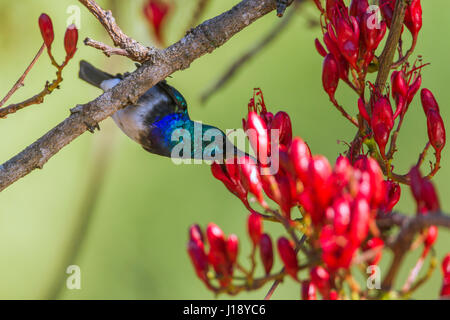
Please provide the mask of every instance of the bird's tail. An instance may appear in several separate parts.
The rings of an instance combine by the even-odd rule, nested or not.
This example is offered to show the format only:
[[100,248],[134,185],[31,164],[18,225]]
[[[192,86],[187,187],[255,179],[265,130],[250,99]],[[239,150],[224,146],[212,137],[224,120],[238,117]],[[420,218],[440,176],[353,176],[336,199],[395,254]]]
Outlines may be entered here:
[[106,80],[108,80],[115,77],[112,75],[107,73],[96,68],[85,60],[81,60],[80,62],[79,77],[81,79],[97,87],[97,88],[101,88],[101,83]]

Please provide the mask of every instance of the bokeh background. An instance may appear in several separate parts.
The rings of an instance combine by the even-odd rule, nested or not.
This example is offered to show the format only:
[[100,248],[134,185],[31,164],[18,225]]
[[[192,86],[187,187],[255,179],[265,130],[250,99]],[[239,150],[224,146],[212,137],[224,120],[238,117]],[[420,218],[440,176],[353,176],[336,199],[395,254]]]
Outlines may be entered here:
[[[229,193],[220,182],[214,180],[207,165],[175,165],[168,159],[149,154],[119,131],[109,118],[100,124],[101,130],[93,134],[85,133],[51,159],[42,170],[35,171],[3,191],[0,196],[0,299],[56,298],[61,299],[207,299],[214,298],[197,279],[186,253],[187,231],[189,224],[215,222],[227,233],[237,233],[241,238],[241,256],[249,254],[245,223],[247,214],[240,201]],[[262,87],[268,106],[272,111],[285,110],[291,115],[295,134],[305,138],[313,152],[326,155],[332,161],[346,148],[342,141],[351,141],[355,130],[333,109],[321,87],[321,58],[314,49],[313,40],[321,32],[310,23],[317,20],[317,11],[309,4],[300,10],[291,24],[272,44],[248,63],[227,86],[202,105],[199,98],[204,89],[226,70],[228,65],[279,22],[274,13],[259,20],[236,36],[224,46],[194,62],[189,69],[174,74],[170,82],[182,92],[188,101],[191,117],[223,128],[239,128],[254,87]],[[76,0],[2,1],[0,7],[0,95],[4,95],[19,77],[42,43],[37,21],[40,14],[45,11],[53,20],[56,36],[53,48],[60,61],[64,55],[62,40],[71,5],[79,6],[81,14],[80,40],[87,36],[110,43],[100,24]],[[0,121],[1,162],[6,161],[68,116],[70,107],[93,100],[101,92],[77,79],[78,61],[83,58],[112,73],[135,70],[133,63],[121,57],[109,58],[80,42],[75,58],[64,71],[62,88],[46,98],[45,103],[31,107]],[[450,3],[444,0],[423,1],[424,23],[416,53],[423,55],[424,62],[431,62],[431,66],[424,69],[424,86],[432,89],[440,103],[443,118],[448,128],[450,92],[448,82],[450,44],[448,40]],[[399,139],[400,150],[395,161],[397,171],[404,172],[415,162],[426,141],[426,120],[417,98],[412,104]],[[111,8],[119,23],[126,33],[148,46],[154,43],[141,10],[143,1],[139,0],[98,1],[104,8]],[[179,40],[186,29],[196,1],[176,0],[164,34],[169,43]],[[20,101],[41,90],[46,80],[53,80],[54,72],[45,53],[25,81],[25,85],[9,102]],[[442,168],[435,179],[444,210],[450,210],[449,187],[450,155],[446,147],[443,156]],[[437,299],[441,283],[441,275],[438,269],[430,281],[416,294],[416,298]],[[66,277],[65,269],[70,263],[81,267],[81,290],[67,290],[64,285]],[[298,299],[299,286],[287,279],[274,294],[274,299]],[[239,0],[212,1],[203,18],[210,18],[228,9]],[[341,103],[354,113],[356,109],[356,100],[352,92],[341,86],[337,94]],[[450,232],[442,230],[436,248],[439,259],[449,250]],[[407,212],[415,212],[409,189],[403,187],[403,198],[397,209]],[[409,254],[397,286],[402,284],[409,269],[417,259],[418,253]],[[261,299],[268,290],[268,286],[256,292],[240,294],[238,298]],[[278,226],[265,223],[265,227],[275,237],[282,231]],[[386,254],[381,265],[386,266],[391,257]]]

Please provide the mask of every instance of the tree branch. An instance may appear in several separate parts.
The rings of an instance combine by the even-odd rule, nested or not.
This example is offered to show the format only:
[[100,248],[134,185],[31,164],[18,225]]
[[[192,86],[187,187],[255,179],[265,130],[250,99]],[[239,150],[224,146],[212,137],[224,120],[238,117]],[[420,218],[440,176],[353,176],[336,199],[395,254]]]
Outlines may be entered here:
[[385,88],[385,85],[389,75],[397,47],[401,36],[406,9],[406,0],[396,1],[396,5],[394,10],[393,17],[389,34],[386,43],[385,47],[379,59],[379,69],[376,81],[376,87],[379,88],[380,92]]
[[[133,60],[141,63],[149,59],[156,53],[156,49],[146,47],[137,41],[127,36],[116,23],[111,11],[104,10],[93,0],[79,0],[99,21],[103,26],[112,40],[115,46],[118,46],[126,52],[128,57]],[[85,44],[92,47],[99,49],[100,44],[105,47],[109,47],[96,41],[85,41]],[[102,48],[106,55],[109,54]]]
[[390,290],[397,275],[405,255],[409,250],[416,234],[422,230],[433,225],[443,227],[450,228],[450,216],[444,214],[440,212],[430,213],[427,215],[419,215],[415,217],[409,217],[394,213],[389,217],[385,218],[383,223],[386,225],[390,224],[400,226],[401,228],[397,235],[387,243],[393,252],[394,256],[385,278],[384,279],[382,285],[383,290]]
[[[205,54],[210,53],[225,43],[234,35],[258,19],[275,9],[275,0],[243,0],[228,11],[199,25],[178,42],[161,51],[154,57],[154,61],[147,61],[117,85],[89,103],[71,109],[71,115],[31,145],[11,159],[0,166],[0,191],[4,189],[37,168],[42,168],[45,163],[60,150],[86,131],[97,127],[99,122],[107,118],[119,109],[137,101],[139,97],[149,89],[176,71],[188,68],[192,62]],[[95,5],[95,1],[79,0],[84,4],[97,16],[102,9]],[[122,49],[131,50],[127,47],[129,37],[117,38],[116,42]],[[111,33],[119,31],[111,26],[113,19],[110,14],[107,21],[101,21]]]
[[231,80],[236,73],[250,60],[265,48],[282,33],[293,19],[294,16],[299,5],[304,0],[298,0],[293,3],[293,7],[291,11],[276,25],[266,35],[249,49],[244,54],[234,61],[224,74],[202,93],[201,98],[201,102],[204,103],[214,94],[218,91]]

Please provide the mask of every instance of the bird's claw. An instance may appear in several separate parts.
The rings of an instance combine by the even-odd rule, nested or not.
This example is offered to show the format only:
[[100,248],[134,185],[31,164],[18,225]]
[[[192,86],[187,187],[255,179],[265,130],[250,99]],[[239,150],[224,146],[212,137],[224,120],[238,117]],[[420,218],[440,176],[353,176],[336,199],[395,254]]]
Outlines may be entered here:
[[278,17],[282,17],[283,16],[285,11],[287,7],[292,1],[293,0],[276,0],[276,5],[277,15]]

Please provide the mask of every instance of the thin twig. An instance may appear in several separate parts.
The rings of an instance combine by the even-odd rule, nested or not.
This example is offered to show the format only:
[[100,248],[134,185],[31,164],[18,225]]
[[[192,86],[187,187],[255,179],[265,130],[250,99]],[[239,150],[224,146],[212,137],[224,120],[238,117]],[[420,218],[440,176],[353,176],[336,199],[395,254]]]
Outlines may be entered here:
[[397,275],[405,255],[411,246],[415,235],[424,228],[434,225],[443,227],[450,228],[450,216],[444,214],[440,212],[432,213],[426,215],[420,215],[416,217],[403,217],[401,230],[392,240],[388,242],[388,247],[390,247],[394,256],[385,278],[383,279],[382,286],[383,290],[390,290]]
[[406,9],[406,0],[402,0],[400,1],[396,1],[396,5],[394,11],[390,31],[385,46],[381,55],[379,59],[379,68],[375,85],[381,92],[384,88],[390,72],[393,61],[398,45],[401,36]]
[[188,25],[189,26],[187,30],[188,30],[195,27],[199,22],[207,8],[210,2],[210,0],[197,0],[196,6],[194,10],[193,14],[190,21]]
[[128,52],[126,50],[119,48],[114,48],[107,45],[101,42],[94,40],[90,38],[86,38],[84,41],[84,45],[90,46],[96,49],[103,51],[103,53],[108,57],[112,57],[110,56],[115,55],[128,56]]
[[[116,23],[111,11],[105,11],[93,0],[79,0],[97,19],[103,26],[112,40],[114,44],[127,52],[127,57],[133,60],[141,63],[152,58],[157,54],[157,50],[154,48],[147,48],[137,41],[127,36]],[[87,46],[94,44],[94,42],[88,42]],[[99,46],[99,42],[96,41],[95,45]]]
[[24,81],[26,77],[35,64],[36,62],[42,54],[45,48],[47,47],[43,43],[41,47],[35,56],[22,75],[17,81],[7,94],[0,102],[0,107],[2,107],[15,92],[24,85]]
[[58,65],[50,53],[50,56],[52,63],[57,69],[56,74],[56,78],[50,83],[47,81],[42,91],[32,97],[25,100],[21,102],[9,105],[0,109],[0,118],[4,118],[11,114],[31,105],[43,103],[46,96],[52,93],[56,89],[58,89],[60,84],[63,80],[62,75],[63,70],[67,64],[68,60],[64,61],[61,65]]
[[[279,285],[282,281],[282,279],[276,279],[269,290],[264,299],[265,300],[270,300],[273,294]],[[306,240],[306,235],[303,235],[296,247],[295,250],[296,254],[300,250]],[[283,267],[280,272],[280,273],[284,272],[285,268],[286,267]]]
[[289,25],[296,13],[296,9],[300,6],[298,5],[304,0],[299,0],[294,3],[293,7],[285,17],[267,34],[259,41],[255,44],[247,51],[237,59],[228,67],[226,72],[208,88],[202,93],[201,98],[201,102],[204,103],[214,94],[218,92],[221,89],[235,76],[238,71],[242,69],[244,65],[258,54],[271,43],[277,38],[277,36],[281,35],[283,30]]

